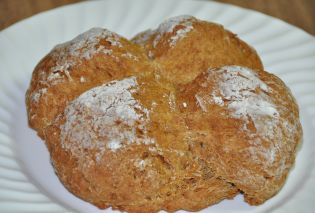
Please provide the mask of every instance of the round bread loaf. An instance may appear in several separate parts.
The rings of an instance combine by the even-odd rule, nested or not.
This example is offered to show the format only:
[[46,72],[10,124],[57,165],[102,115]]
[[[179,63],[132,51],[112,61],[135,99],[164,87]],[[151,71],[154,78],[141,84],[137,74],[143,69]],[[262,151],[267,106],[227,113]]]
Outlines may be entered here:
[[35,68],[29,88],[26,95],[26,101],[29,123],[46,143],[57,175],[66,188],[75,195],[101,208],[111,207],[122,211],[151,213],[166,210],[172,212],[182,209],[192,211],[197,211],[226,199],[231,199],[239,193],[244,193],[246,202],[253,205],[261,204],[279,191],[295,159],[296,148],[301,140],[302,132],[299,120],[298,107],[290,91],[279,78],[264,71],[258,55],[245,43],[219,25],[198,20],[192,17],[182,16],[167,20],[156,30],[138,35],[132,42],[116,34],[104,29],[94,28],[63,44],[56,46]]

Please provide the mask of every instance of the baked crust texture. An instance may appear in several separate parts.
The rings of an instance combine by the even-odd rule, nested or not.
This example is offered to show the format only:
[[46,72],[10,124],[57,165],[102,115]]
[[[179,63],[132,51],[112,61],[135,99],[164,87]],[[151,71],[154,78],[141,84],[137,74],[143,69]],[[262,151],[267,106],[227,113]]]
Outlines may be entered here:
[[276,194],[281,189],[294,162],[298,144],[301,142],[302,132],[297,104],[289,89],[278,77],[265,71],[258,55],[255,50],[221,25],[199,20],[190,16],[179,16],[167,20],[154,30],[149,30],[137,35],[130,41],[106,29],[94,28],[63,44],[58,45],[40,61],[34,70],[29,88],[26,94],[26,102],[29,124],[45,142],[51,155],[51,161],[60,180],[71,193],[101,208],[108,208],[137,213],[149,213],[164,210],[171,212],[179,210],[197,211],[226,199],[231,199],[239,193],[244,193],[245,201],[252,205],[259,205]]

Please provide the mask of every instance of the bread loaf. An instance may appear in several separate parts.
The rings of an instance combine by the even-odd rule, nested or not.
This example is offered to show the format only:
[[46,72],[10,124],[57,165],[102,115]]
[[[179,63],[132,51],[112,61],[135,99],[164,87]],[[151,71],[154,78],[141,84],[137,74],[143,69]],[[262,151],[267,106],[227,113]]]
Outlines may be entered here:
[[166,20],[155,30],[150,30],[139,34],[130,41],[106,29],[94,28],[63,44],[57,46],[39,62],[33,73],[29,89],[26,94],[26,102],[29,124],[45,142],[50,153],[52,163],[60,180],[71,193],[101,208],[111,207],[122,211],[148,213],[163,210],[171,212],[179,210],[197,211],[226,199],[231,199],[239,193],[244,193],[245,201],[252,205],[259,205],[276,194],[281,189],[294,162],[297,146],[301,142],[302,134],[297,103],[288,88],[278,77],[265,71],[256,51],[231,32],[226,30],[220,25],[199,20],[190,16],[181,16]]

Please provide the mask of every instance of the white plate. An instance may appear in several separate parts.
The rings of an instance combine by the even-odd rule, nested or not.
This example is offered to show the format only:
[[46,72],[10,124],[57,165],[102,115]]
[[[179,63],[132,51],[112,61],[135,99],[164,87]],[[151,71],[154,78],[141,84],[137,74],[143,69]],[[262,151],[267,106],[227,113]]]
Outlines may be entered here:
[[[306,33],[281,21],[259,13],[224,4],[202,1],[180,1],[161,0],[157,1],[139,0],[108,0],[86,2],[56,9],[37,15],[3,30],[0,34],[0,183],[0,212],[101,212],[95,207],[77,198],[70,193],[66,191],[55,175],[49,161],[49,156],[44,144],[27,125],[24,99],[24,95],[30,79],[32,70],[36,64],[55,44],[69,40],[80,33],[94,26],[105,27],[129,38],[138,32],[151,27],[156,27],[165,18],[181,14],[190,14],[202,19],[221,23],[257,49],[267,70],[280,76],[289,86],[297,99],[300,106],[302,123],[304,131],[304,141],[298,154],[295,167],[290,174],[284,187],[279,194],[262,205],[257,207],[251,207],[244,202],[242,196],[237,196],[233,201],[224,201],[201,212],[209,212],[312,212],[315,207],[313,195],[315,191],[315,173],[314,156],[315,152],[314,137],[315,115],[315,38]],[[112,212],[108,209],[102,212]]]

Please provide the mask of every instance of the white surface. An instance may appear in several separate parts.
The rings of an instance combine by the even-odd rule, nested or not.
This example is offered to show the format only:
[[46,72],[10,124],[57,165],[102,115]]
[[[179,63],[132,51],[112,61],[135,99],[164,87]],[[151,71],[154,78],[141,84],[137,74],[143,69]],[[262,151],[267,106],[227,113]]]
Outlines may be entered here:
[[[96,26],[107,28],[129,38],[138,32],[150,28],[154,28],[165,18],[182,14],[190,14],[198,18],[221,23],[227,28],[238,34],[244,40],[256,48],[262,59],[267,70],[280,76],[289,86],[296,97],[300,106],[302,123],[304,131],[304,141],[298,154],[296,165],[290,174],[284,187],[279,194],[262,205],[257,207],[251,207],[244,202],[241,195],[230,201],[224,201],[201,212],[312,212],[315,207],[313,195],[315,191],[315,168],[314,161],[315,147],[314,143],[315,109],[315,38],[304,32],[283,22],[259,13],[228,5],[201,1],[182,1],[178,2],[167,0],[152,1],[146,0],[108,0],[106,1],[90,1],[53,10],[37,15],[3,30],[0,34],[0,189],[0,212],[101,212],[91,205],[82,201],[66,191],[55,175],[50,163],[48,154],[44,145],[31,129],[27,127],[24,99],[24,95],[30,79],[33,68],[44,55],[50,51],[54,45],[69,40],[84,31]],[[108,209],[102,212],[112,212]]]

